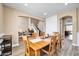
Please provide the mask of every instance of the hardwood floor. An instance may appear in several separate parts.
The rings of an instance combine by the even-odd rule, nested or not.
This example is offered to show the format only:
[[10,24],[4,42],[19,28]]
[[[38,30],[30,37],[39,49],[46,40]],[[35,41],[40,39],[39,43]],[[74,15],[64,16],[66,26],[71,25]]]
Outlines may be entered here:
[[20,45],[16,47],[15,46],[12,50],[12,56],[24,56],[24,51],[25,53],[24,49],[25,51],[24,46],[22,41],[18,42],[20,43]]
[[[72,40],[64,39],[66,40],[62,40],[62,49],[56,54],[53,56],[79,56],[79,47],[75,46],[72,46]],[[20,42],[20,46],[13,48],[13,52],[12,56],[24,56],[24,50],[22,42]],[[47,56],[45,54],[41,56]]]
[[72,46],[72,40],[66,39],[64,41],[63,39],[62,45],[63,45],[61,50],[58,54],[58,56],[79,56],[79,47],[75,46]]

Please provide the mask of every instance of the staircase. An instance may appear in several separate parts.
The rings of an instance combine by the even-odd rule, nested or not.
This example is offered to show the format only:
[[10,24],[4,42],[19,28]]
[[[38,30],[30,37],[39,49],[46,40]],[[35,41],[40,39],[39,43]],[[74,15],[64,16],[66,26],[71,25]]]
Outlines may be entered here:
[[39,34],[39,36],[42,31],[36,26],[35,26],[32,22],[31,27],[34,31],[34,32]]
[[31,27],[34,31],[34,32],[39,33],[39,31],[36,26],[35,26],[32,22]]
[[36,27],[39,31],[39,35],[40,35],[42,31],[36,26]]

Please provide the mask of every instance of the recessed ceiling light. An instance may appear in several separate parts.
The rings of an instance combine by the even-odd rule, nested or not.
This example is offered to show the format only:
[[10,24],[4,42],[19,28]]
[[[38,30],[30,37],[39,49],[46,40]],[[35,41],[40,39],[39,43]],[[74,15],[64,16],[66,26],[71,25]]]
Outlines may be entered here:
[[26,3],[23,5],[28,6],[28,4]]
[[68,5],[68,3],[65,3],[65,5]]
[[43,15],[47,15],[47,13],[43,13]]

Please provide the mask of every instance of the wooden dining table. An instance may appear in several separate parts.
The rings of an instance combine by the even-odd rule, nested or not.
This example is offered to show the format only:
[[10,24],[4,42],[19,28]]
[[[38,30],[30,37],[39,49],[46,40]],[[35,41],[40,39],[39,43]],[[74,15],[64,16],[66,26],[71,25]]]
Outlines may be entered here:
[[[41,49],[50,44],[51,37],[43,39],[39,38],[35,39],[31,39],[29,40],[30,42],[30,48],[32,48],[34,50],[35,56],[40,56]],[[33,41],[37,40],[36,41],[36,42]]]

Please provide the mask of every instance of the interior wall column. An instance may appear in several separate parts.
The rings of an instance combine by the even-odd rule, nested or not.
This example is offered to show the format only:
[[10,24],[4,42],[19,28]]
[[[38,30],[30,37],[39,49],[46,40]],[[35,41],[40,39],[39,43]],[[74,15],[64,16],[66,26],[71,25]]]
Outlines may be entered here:
[[31,28],[31,18],[29,16],[29,28]]

